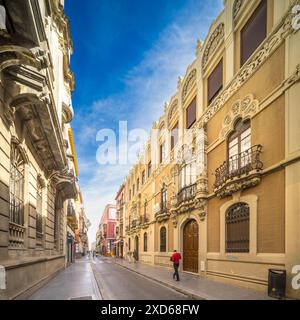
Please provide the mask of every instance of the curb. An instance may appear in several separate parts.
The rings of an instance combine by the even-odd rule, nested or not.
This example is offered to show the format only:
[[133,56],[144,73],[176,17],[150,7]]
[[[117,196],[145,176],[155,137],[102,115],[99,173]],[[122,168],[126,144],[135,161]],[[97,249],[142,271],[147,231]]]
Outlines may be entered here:
[[152,277],[146,275],[138,271],[134,270],[131,268],[121,264],[118,262],[114,262],[117,264],[121,267],[122,267],[128,270],[146,278],[156,282],[164,286],[172,289],[191,298],[193,300],[207,300],[207,299],[184,289],[178,287],[170,284],[167,282],[162,281]]

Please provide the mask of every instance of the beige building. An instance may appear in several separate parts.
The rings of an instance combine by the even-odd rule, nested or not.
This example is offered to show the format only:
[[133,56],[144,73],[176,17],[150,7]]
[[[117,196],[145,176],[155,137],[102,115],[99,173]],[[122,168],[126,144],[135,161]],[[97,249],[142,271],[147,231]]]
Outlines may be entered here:
[[0,5],[1,12],[0,31],[0,193],[0,259],[1,271],[0,296],[3,300],[24,296],[66,266],[67,234],[67,199],[75,199],[78,191],[76,180],[76,167],[71,148],[70,125],[73,115],[71,95],[74,85],[74,79],[69,67],[72,44],[70,37],[68,20],[64,14],[62,0],[30,0],[15,1],[1,0]]
[[212,24],[204,42],[198,41],[195,60],[191,62],[184,76],[178,80],[177,90],[166,105],[160,119],[154,123],[149,142],[136,165],[132,169],[126,179],[126,223],[126,253],[137,249],[140,262],[171,267],[170,256],[173,249],[181,250],[183,258],[181,267],[182,271],[245,287],[266,291],[268,280],[268,269],[282,269],[287,271],[286,292],[289,297],[300,298],[300,291],[293,283],[296,266],[300,264],[300,212],[299,208],[300,186],[300,113],[299,109],[300,91],[300,36],[297,13],[293,7],[300,1],[278,0],[224,0],[224,9]]

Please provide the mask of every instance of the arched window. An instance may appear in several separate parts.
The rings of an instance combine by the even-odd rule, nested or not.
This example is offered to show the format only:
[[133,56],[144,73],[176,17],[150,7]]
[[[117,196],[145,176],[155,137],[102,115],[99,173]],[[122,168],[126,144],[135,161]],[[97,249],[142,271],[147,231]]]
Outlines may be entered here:
[[160,230],[160,252],[166,252],[166,228],[164,227],[163,226]]
[[145,231],[144,236],[144,252],[147,252],[147,234]]
[[13,143],[11,147],[11,151],[10,178],[10,222],[20,225],[24,226],[24,172],[25,162],[23,158],[19,148]]
[[249,222],[249,218],[250,214],[249,205],[245,203],[238,203],[231,206],[227,211],[225,219],[226,227],[226,252],[249,252],[249,232],[250,227]]
[[247,164],[251,163],[251,131],[250,120],[244,121],[243,122],[241,118],[235,125],[235,129],[230,135],[228,139],[228,163],[229,167],[228,168],[230,173],[233,173],[241,169],[246,168]]

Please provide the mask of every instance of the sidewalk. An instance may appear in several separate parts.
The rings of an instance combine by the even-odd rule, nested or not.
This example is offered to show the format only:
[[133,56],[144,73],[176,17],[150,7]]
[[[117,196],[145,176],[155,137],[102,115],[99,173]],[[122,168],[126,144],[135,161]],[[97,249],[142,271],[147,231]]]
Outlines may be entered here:
[[29,299],[32,300],[102,300],[91,266],[91,262],[89,258],[83,258],[78,260],[69,267],[61,272],[47,284],[40,289],[32,295]]
[[204,300],[274,300],[265,293],[249,289],[242,288],[226,284],[190,274],[181,272],[180,275],[181,281],[177,282],[172,279],[173,270],[158,266],[149,265],[137,262],[138,263],[129,263],[128,261],[121,259],[115,259],[115,262],[121,266],[139,274],[189,296],[194,299]]

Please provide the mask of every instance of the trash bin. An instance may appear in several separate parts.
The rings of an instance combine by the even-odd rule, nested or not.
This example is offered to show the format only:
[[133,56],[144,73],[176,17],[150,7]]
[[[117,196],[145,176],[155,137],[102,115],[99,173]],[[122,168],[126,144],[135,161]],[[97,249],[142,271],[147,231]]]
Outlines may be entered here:
[[284,270],[269,269],[268,280],[268,294],[269,296],[274,298],[281,299],[285,298],[286,286],[286,271]]

